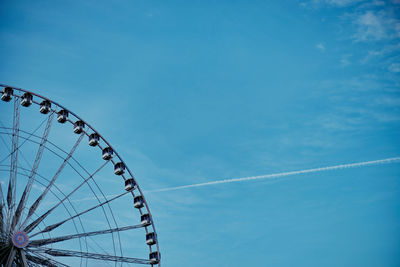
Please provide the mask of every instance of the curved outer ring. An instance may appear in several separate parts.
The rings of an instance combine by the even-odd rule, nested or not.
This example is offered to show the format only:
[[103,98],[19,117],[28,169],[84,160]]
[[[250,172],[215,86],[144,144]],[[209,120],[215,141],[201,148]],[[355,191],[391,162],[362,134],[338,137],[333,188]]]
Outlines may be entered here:
[[[92,126],[73,112],[58,103],[40,95],[30,91],[12,86],[3,84],[0,84],[0,87],[9,87],[15,90],[32,94],[32,95],[48,101],[60,108],[66,110],[77,119],[83,121],[85,125],[95,133],[99,135],[100,140],[102,140],[106,145],[112,149],[115,155],[119,160],[119,161],[123,163],[130,176],[134,179],[137,188],[140,194],[143,198],[144,203],[151,220],[151,226],[157,238],[156,246],[159,259],[160,259],[159,241],[154,224],[154,221],[146,200],[134,176],[125,163],[119,155],[114,149],[99,132],[95,130]],[[111,162],[115,165],[114,159],[111,159]],[[148,233],[147,226],[145,228],[146,234]],[[152,251],[151,246],[149,246],[150,254]],[[157,266],[161,266],[161,259],[160,261]],[[140,214],[143,214],[141,209],[139,209]],[[21,97],[22,96],[14,95],[13,96]],[[121,175],[123,177],[124,181],[125,179],[124,175]],[[86,130],[86,135],[89,135]],[[131,193],[134,196],[133,190]]]

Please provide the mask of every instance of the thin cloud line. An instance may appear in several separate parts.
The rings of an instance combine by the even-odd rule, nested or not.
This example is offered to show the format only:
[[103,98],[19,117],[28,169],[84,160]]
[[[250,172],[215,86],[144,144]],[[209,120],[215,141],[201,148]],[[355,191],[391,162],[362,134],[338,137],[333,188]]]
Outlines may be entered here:
[[274,179],[282,177],[311,173],[351,168],[362,167],[374,165],[387,164],[391,163],[400,162],[400,157],[392,157],[394,158],[389,158],[377,160],[338,165],[323,167],[301,170],[270,174],[265,175],[244,177],[238,178],[219,180],[201,183],[172,187],[162,188],[153,190],[145,191],[146,193],[159,192],[163,192],[179,190],[197,187],[209,186],[213,185],[231,183],[238,182],[242,182],[254,180],[269,179]]
[[[310,173],[318,172],[351,168],[362,167],[376,165],[393,163],[400,162],[400,157],[392,157],[394,158],[389,158],[377,160],[346,164],[337,165],[325,167],[316,168],[301,170],[270,174],[265,175],[244,177],[238,178],[219,180],[202,183],[193,184],[174,187],[170,187],[152,190],[147,190],[143,191],[144,193],[165,192],[186,189],[190,188],[207,186],[221,184],[238,182],[242,182],[254,180],[269,179],[274,179],[282,177]],[[74,200],[71,200],[71,202],[77,202],[97,200],[97,198],[91,197],[86,197],[86,198]],[[115,195],[106,195],[107,199],[117,196]],[[50,202],[46,204],[53,204],[57,202]]]

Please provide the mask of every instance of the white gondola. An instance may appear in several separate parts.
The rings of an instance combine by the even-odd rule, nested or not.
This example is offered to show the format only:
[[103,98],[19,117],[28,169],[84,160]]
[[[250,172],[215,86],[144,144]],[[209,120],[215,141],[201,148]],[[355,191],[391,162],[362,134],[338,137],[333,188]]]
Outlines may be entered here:
[[33,98],[32,94],[31,94],[27,92],[25,92],[22,96],[21,101],[21,105],[25,107],[29,107],[32,104]]
[[96,133],[92,133],[89,137],[89,145],[91,146],[95,146],[99,144],[100,136]]
[[1,99],[4,101],[8,102],[12,99],[13,93],[13,89],[10,87],[5,87],[2,91]]
[[159,252],[155,251],[153,253],[152,251],[149,255],[150,264],[158,264],[160,261],[161,254]]
[[107,147],[103,149],[102,152],[102,158],[105,160],[110,160],[113,156],[113,149],[109,147]]
[[146,213],[146,214],[141,215],[141,225],[144,226],[149,226],[151,224],[151,220],[150,215]]
[[140,194],[138,197],[137,195],[134,199],[134,207],[140,209],[138,208],[142,208],[144,205],[144,200],[142,196]]
[[125,190],[127,191],[131,191],[135,189],[136,185],[136,183],[133,178],[131,178],[126,180],[125,181]]
[[156,244],[157,242],[156,236],[154,232],[149,232],[151,233],[147,233],[146,236],[146,243],[150,246]]
[[76,121],[74,124],[74,133],[79,134],[83,132],[85,125],[83,121],[79,120],[80,121]]
[[40,113],[45,114],[49,113],[51,109],[51,102],[47,100],[45,100],[41,102],[40,107]]
[[122,175],[125,171],[125,164],[121,162],[119,162],[115,164],[114,169],[114,173],[117,175]]
[[65,123],[68,119],[69,114],[67,110],[63,109],[64,110],[61,110],[58,112],[57,121],[61,123]]

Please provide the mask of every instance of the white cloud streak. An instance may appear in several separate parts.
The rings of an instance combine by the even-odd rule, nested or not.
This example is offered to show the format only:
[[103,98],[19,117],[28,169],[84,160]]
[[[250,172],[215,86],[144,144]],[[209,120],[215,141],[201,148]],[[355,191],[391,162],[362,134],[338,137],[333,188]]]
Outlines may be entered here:
[[170,187],[153,190],[147,191],[145,192],[165,192],[185,189],[199,187],[230,183],[239,182],[243,182],[256,180],[267,179],[274,179],[289,176],[304,174],[319,172],[327,171],[344,169],[360,167],[364,167],[374,165],[386,164],[391,163],[400,162],[400,157],[395,157],[391,158],[377,160],[361,162],[356,163],[344,164],[332,166],[316,168],[294,171],[263,175],[257,176],[253,176],[245,177],[230,179],[219,180],[207,182],[188,185],[179,186],[175,187]]
[[323,52],[327,49],[325,47],[324,44],[320,43],[319,42],[316,46],[317,49]]

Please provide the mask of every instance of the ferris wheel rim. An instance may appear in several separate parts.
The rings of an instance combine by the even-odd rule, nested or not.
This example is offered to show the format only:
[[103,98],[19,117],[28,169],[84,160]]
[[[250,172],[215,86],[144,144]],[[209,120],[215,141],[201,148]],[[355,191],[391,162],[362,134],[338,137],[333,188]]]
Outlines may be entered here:
[[[151,224],[144,226],[145,231],[147,236],[149,234],[148,227],[152,229],[154,235],[157,237],[157,232],[154,223],[153,217],[148,204],[142,190],[137,182],[135,177],[132,172],[119,154],[107,140],[91,125],[84,120],[74,112],[62,105],[48,98],[34,92],[21,88],[4,84],[0,84],[0,87],[6,88],[10,88],[17,91],[21,93],[28,93],[44,101],[48,101],[56,107],[51,108],[51,112],[56,114],[57,110],[64,110],[68,111],[71,115],[77,119],[77,121],[82,121],[88,130],[83,131],[82,136],[84,135],[89,136],[89,130],[94,133],[98,135],[100,140],[108,147],[111,148],[115,156],[115,157],[106,161],[106,163],[110,162],[115,165],[116,163],[120,163],[124,164],[125,169],[129,176],[135,181],[137,189],[139,193],[138,196],[141,196],[143,200],[143,206],[151,220]],[[150,244],[149,247],[150,254],[155,253],[157,254],[160,260],[159,240],[157,238],[157,242],[154,244],[156,249],[154,252]],[[13,94],[13,96],[21,99],[22,95]],[[153,265],[161,266],[161,260],[157,263]],[[135,196],[132,189],[130,192],[134,198]],[[102,145],[98,144],[96,145],[102,150]],[[104,198],[107,200],[100,188],[99,189]],[[140,215],[143,215],[141,208],[139,208]],[[122,179],[126,180],[125,176],[121,175]],[[67,122],[73,123],[69,118]],[[111,215],[113,218],[112,211],[110,207]],[[40,104],[34,100],[33,103]],[[118,162],[114,161],[118,158]],[[120,243],[120,248],[122,249],[121,245]],[[114,219],[116,224],[115,217]]]

